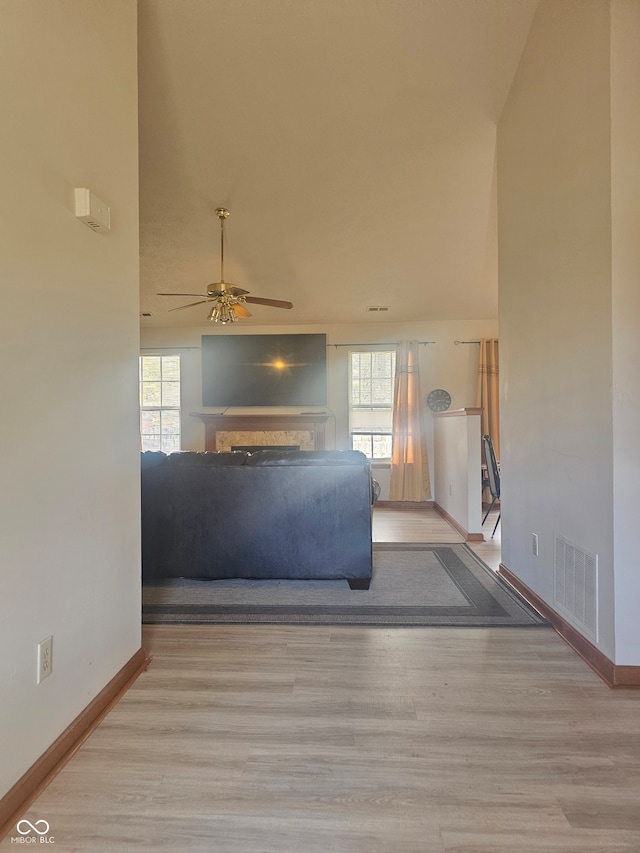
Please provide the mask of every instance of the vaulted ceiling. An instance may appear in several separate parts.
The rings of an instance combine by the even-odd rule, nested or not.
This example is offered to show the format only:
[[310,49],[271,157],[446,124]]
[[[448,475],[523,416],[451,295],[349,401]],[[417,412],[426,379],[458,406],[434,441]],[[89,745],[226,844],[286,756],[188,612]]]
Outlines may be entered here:
[[[139,0],[141,313],[143,326],[205,325],[209,306],[201,305],[182,311],[168,311],[195,299],[157,296],[159,292],[205,293],[207,283],[220,280],[220,226],[214,209],[226,206],[225,279],[260,297],[292,301],[295,307],[288,311],[253,304],[247,324],[355,322],[497,317],[496,128],[539,0]],[[389,309],[383,313],[366,311],[381,306]]]

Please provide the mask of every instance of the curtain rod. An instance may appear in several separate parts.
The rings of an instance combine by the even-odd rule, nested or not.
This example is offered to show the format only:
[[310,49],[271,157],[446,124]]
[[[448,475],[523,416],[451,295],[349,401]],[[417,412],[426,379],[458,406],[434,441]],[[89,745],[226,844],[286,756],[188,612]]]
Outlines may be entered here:
[[[359,342],[357,343],[340,343],[326,344],[327,348],[332,347],[345,347],[360,346],[364,347],[369,346],[397,346],[400,342]],[[141,347],[140,352],[146,351],[157,352],[160,350],[200,350],[202,347],[194,346],[159,346],[155,347]],[[432,341],[418,341],[418,345],[426,345],[435,344],[438,342]],[[454,343],[479,343],[479,341],[473,341],[469,342],[461,341],[457,341]]]
[[470,344],[481,344],[480,340],[476,340],[466,341],[455,340],[453,345]]
[[[401,342],[360,342],[356,343],[339,343],[327,344],[327,347],[345,347],[360,346],[364,347],[369,346],[397,346]],[[435,341],[418,341],[418,344],[423,345],[435,344]]]

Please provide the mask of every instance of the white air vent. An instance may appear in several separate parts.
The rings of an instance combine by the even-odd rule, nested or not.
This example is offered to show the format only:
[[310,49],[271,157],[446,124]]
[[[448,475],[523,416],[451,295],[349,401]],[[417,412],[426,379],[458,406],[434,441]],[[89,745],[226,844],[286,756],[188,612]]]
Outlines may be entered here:
[[582,628],[589,637],[597,642],[598,638],[598,557],[588,553],[561,537],[555,537],[555,603],[561,614],[568,616],[573,623]]
[[389,306],[368,306],[366,310],[368,311],[366,312],[386,312],[389,310]]

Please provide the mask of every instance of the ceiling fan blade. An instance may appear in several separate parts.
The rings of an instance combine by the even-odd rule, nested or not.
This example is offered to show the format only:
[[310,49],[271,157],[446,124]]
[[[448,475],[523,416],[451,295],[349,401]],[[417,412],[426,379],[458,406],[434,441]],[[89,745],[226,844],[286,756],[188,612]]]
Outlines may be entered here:
[[292,302],[256,297],[246,296],[245,301],[249,303],[259,304],[286,309],[291,309],[293,306]]
[[159,293],[155,295],[162,296],[176,296],[195,297],[208,298],[207,294],[180,293]]
[[249,312],[245,306],[241,303],[235,303],[231,306],[234,311],[239,318],[247,318],[251,316],[251,312]]
[[200,300],[196,302],[181,306],[168,310],[173,311],[182,310],[188,308],[193,307],[197,305],[207,303],[205,302],[211,301],[207,298]]
[[250,292],[234,285],[223,282],[215,282],[209,284],[207,287],[207,293],[211,296],[221,296],[225,294],[236,297],[249,293]]

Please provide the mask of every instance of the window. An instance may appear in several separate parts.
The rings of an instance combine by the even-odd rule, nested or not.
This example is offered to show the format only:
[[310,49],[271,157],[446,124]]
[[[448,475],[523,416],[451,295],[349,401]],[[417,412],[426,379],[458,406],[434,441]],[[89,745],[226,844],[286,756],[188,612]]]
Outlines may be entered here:
[[180,450],[180,355],[152,355],[139,357],[140,418],[141,450],[163,451],[168,453]]
[[369,459],[390,459],[392,449],[392,417],[395,367],[395,351],[374,351],[372,352],[351,352],[350,369],[350,425],[351,445],[353,449],[362,451]]

